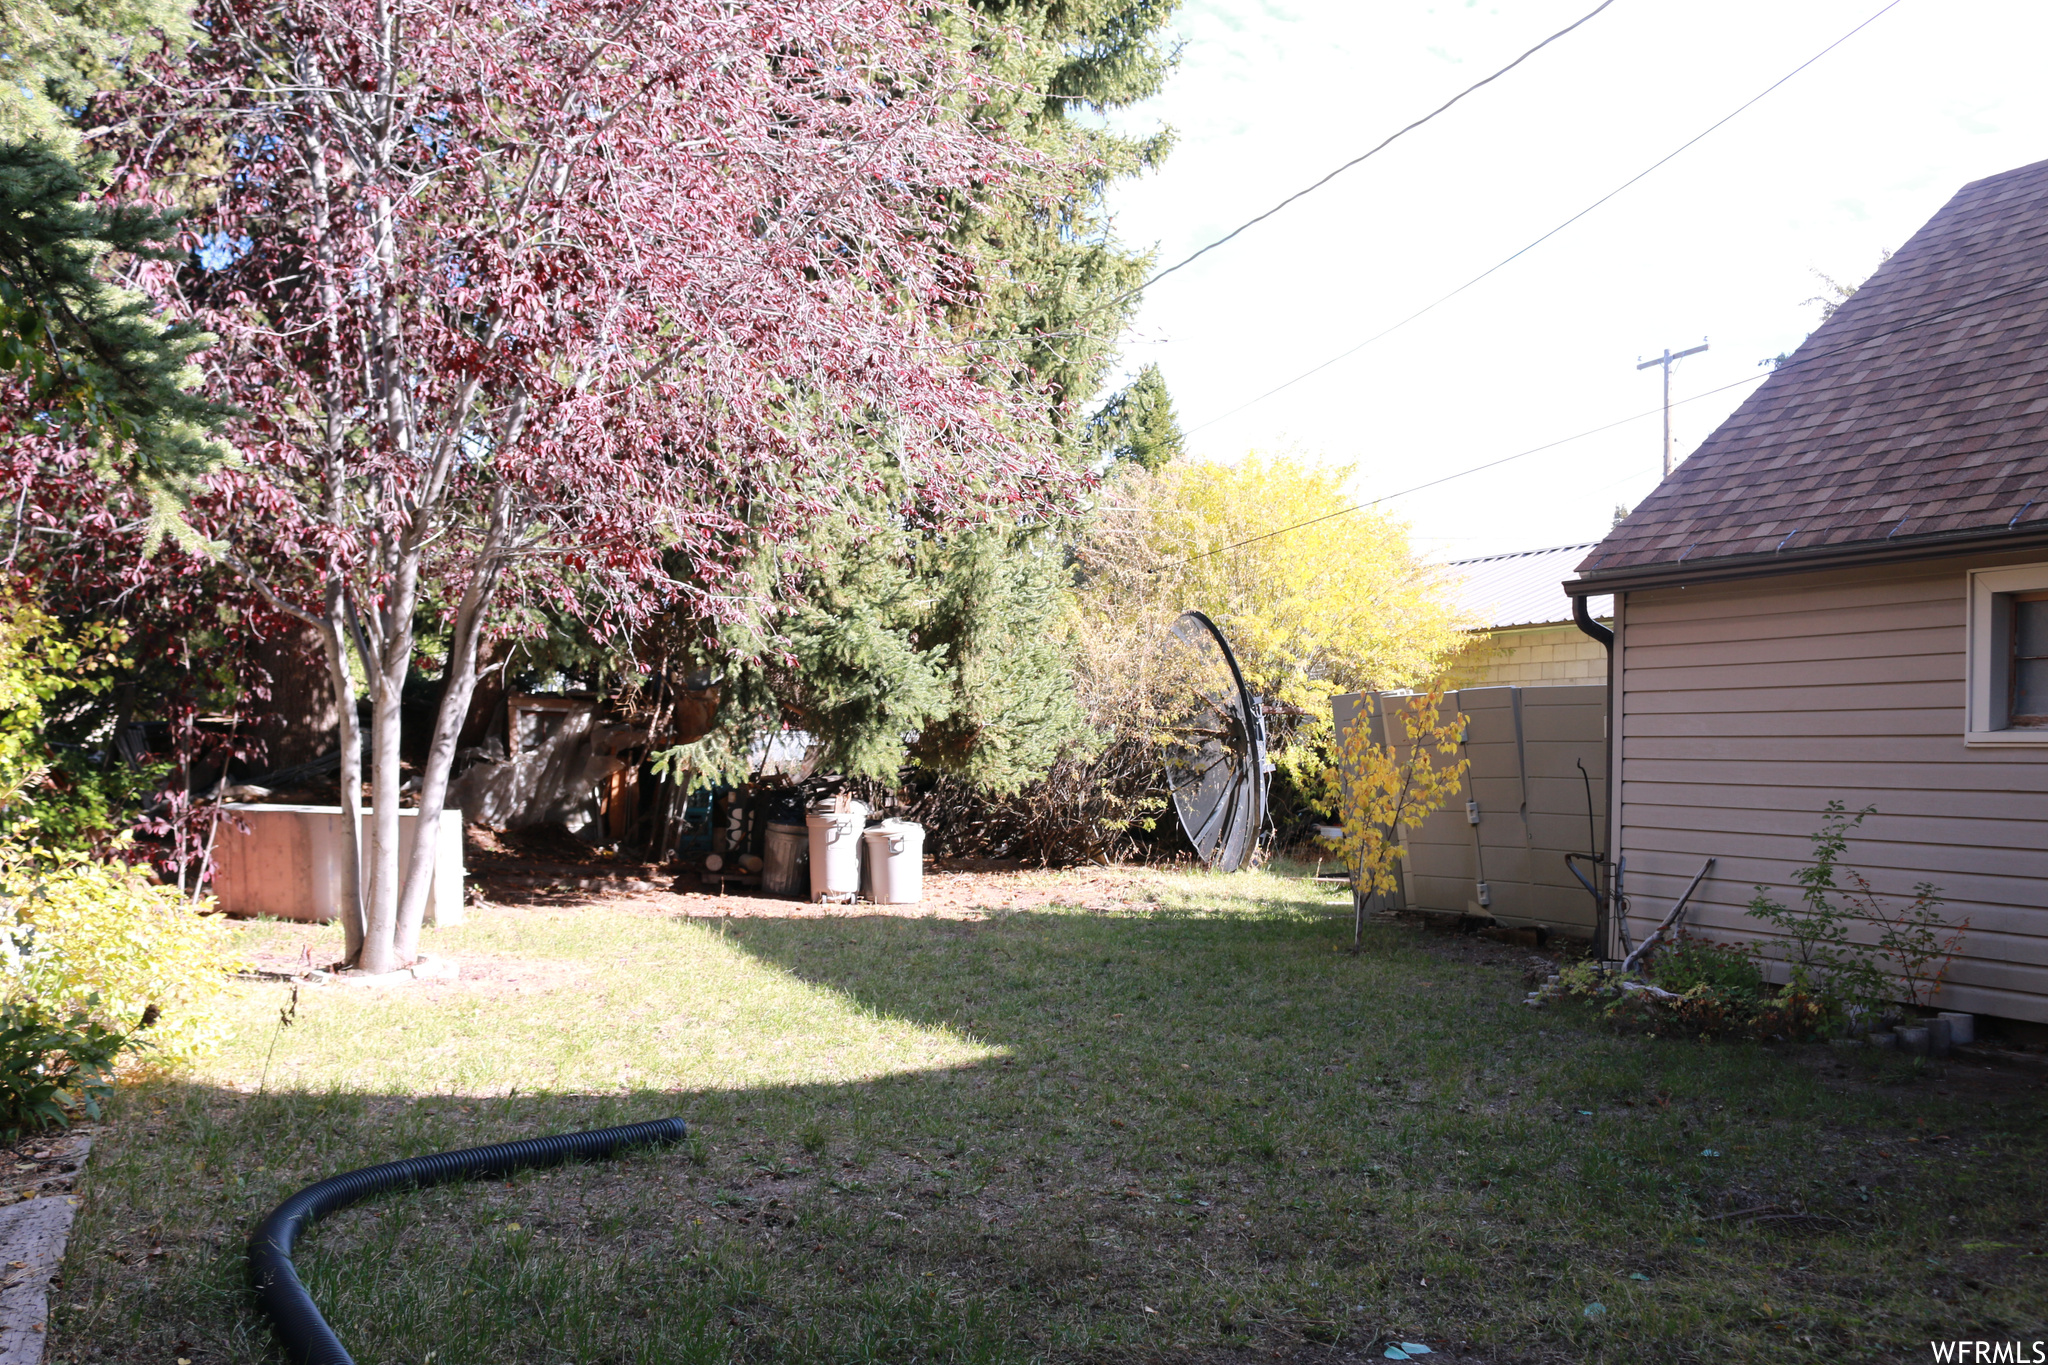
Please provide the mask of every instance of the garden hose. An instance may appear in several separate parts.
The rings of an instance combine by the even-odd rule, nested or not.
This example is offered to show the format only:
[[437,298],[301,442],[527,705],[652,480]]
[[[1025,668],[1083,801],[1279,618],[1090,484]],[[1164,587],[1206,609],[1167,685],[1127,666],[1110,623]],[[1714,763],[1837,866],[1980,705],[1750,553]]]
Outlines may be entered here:
[[300,1190],[275,1209],[251,1238],[248,1255],[257,1300],[271,1321],[276,1338],[294,1365],[353,1365],[353,1360],[317,1309],[297,1275],[290,1253],[298,1233],[308,1224],[374,1195],[398,1189],[417,1189],[463,1179],[502,1176],[523,1168],[555,1165],[571,1159],[608,1157],[630,1147],[680,1141],[688,1134],[684,1120],[671,1118],[603,1129],[555,1135],[410,1158],[343,1173]]

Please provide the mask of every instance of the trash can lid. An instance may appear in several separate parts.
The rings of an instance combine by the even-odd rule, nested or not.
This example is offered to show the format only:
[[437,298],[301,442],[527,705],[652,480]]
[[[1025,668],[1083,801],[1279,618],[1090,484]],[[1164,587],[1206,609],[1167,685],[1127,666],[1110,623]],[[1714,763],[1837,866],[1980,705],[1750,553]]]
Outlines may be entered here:
[[827,798],[811,805],[808,812],[814,816],[839,817],[857,816],[864,822],[869,812],[869,807],[863,803],[856,800],[848,803],[845,809],[840,809],[833,798]]
[[921,837],[923,833],[922,826],[914,822],[895,819],[886,819],[867,828],[863,837],[874,837],[891,838],[913,836]]

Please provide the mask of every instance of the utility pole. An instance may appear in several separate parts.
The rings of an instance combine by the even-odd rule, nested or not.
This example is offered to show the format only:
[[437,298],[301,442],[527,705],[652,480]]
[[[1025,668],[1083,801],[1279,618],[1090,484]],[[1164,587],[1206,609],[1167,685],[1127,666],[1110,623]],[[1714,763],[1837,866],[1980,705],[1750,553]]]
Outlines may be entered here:
[[1647,361],[1639,361],[1638,371],[1660,365],[1663,370],[1663,476],[1668,479],[1673,471],[1674,465],[1670,413],[1671,402],[1670,389],[1671,366],[1675,360],[1708,351],[1708,344],[1704,338],[1700,345],[1674,354],[1667,348],[1661,357]]

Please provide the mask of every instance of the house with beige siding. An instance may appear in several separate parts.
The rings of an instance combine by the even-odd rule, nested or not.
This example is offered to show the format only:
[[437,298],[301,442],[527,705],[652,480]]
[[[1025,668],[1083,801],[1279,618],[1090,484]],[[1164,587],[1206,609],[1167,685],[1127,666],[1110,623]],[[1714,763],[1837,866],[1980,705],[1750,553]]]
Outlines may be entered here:
[[[1572,600],[1559,585],[1593,546],[1580,544],[1455,561],[1443,566],[1462,618],[1475,623],[1468,646],[1449,664],[1448,685],[1455,689],[1506,685],[1537,686],[1604,685],[1607,675],[1606,650],[1575,625]],[[1604,621],[1610,610],[1603,598],[1588,603],[1593,618]]]
[[2048,161],[1969,184],[1815,331],[1664,483],[1582,560],[1567,593],[1612,595],[1609,820],[1613,852],[1624,859],[1636,939],[1669,909],[1708,856],[1717,860],[1687,914],[1689,925],[1729,939],[1762,936],[1746,909],[1759,884],[1786,901],[1828,801],[1876,809],[1854,835],[1845,858],[1887,896],[1910,896],[1916,882],[1937,885],[1952,923],[1969,922],[1941,1006],[2048,1024]]

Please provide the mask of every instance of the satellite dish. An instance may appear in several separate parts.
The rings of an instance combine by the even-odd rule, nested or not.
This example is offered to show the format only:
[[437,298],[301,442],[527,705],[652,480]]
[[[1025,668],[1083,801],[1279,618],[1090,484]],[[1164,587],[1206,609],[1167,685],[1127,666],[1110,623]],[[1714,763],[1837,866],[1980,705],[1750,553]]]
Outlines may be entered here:
[[1179,696],[1168,709],[1164,738],[1166,776],[1180,824],[1198,855],[1211,868],[1233,872],[1251,864],[1266,817],[1269,772],[1263,707],[1247,688],[1238,665],[1222,633],[1204,613],[1192,610],[1181,615],[1170,629],[1165,653],[1170,686]]

